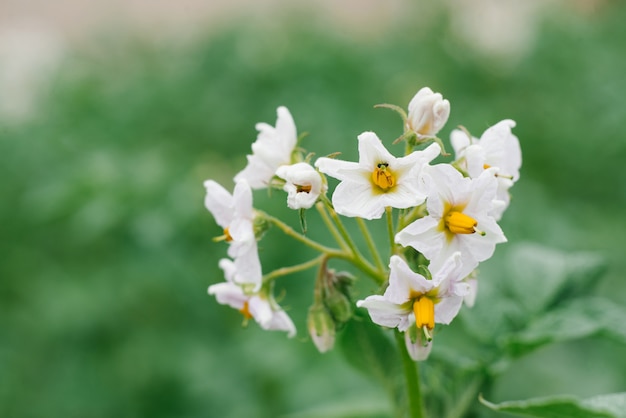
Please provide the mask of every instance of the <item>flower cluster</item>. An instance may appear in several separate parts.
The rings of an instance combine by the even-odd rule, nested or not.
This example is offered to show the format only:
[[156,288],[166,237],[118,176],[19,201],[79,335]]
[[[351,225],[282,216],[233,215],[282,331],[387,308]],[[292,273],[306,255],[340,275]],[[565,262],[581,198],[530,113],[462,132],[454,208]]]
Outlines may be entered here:
[[[516,125],[512,120],[504,120],[487,129],[478,139],[463,128],[453,130],[450,137],[456,158],[450,163],[435,163],[436,157],[448,155],[438,134],[448,120],[451,104],[429,88],[423,88],[410,101],[407,111],[395,105],[378,105],[398,111],[403,120],[403,132],[393,144],[403,142],[405,155],[395,157],[373,131],[358,135],[359,162],[342,161],[331,156],[318,158],[313,164],[301,148],[292,116],[285,107],[279,107],[275,127],[262,123],[255,126],[259,132],[246,167],[235,176],[233,195],[211,179],[206,182],[206,206],[224,232],[218,239],[228,242],[228,257],[219,261],[227,281],[209,287],[209,293],[215,295],[218,301],[239,310],[246,319],[253,318],[265,329],[287,331],[289,336],[295,335],[295,325],[272,296],[273,282],[279,277],[318,266],[318,274],[314,286],[314,302],[309,311],[308,326],[312,341],[322,353],[333,347],[337,330],[352,317],[354,304],[350,291],[354,278],[344,273],[337,273],[327,267],[329,260],[340,259],[348,262],[379,286],[383,294],[374,294],[356,302],[357,307],[366,308],[374,323],[404,333],[408,353],[416,360],[426,359],[431,349],[436,324],[450,324],[464,303],[470,306],[474,303],[477,288],[476,267],[493,255],[496,244],[507,241],[498,223],[510,201],[509,189],[519,177],[521,154],[518,139],[510,130]],[[307,262],[262,275],[257,242],[271,224],[300,242],[320,252],[320,256]],[[303,232],[298,232],[285,223],[253,207],[253,189],[279,188],[287,192],[287,207],[299,211]],[[304,213],[314,205],[337,244],[337,248],[325,246],[305,236]],[[379,253],[380,239],[373,239],[364,220],[382,219],[385,214],[387,225],[390,259],[386,264]],[[339,215],[356,219],[369,253],[367,258],[350,235]],[[330,198],[326,197],[328,181],[326,175],[339,181]]]

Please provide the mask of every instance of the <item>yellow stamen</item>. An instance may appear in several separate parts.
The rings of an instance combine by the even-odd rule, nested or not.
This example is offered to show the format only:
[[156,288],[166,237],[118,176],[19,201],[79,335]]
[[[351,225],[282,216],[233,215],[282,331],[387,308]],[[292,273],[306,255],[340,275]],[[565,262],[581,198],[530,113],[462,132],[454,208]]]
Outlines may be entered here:
[[233,239],[229,232],[229,228],[227,226],[224,230],[224,235],[225,239],[227,242],[231,242]]
[[483,167],[485,170],[489,169],[491,166],[488,164],[484,164]]
[[371,178],[373,184],[377,186],[384,191],[395,186],[396,180],[392,172],[388,167],[388,163],[379,163],[376,167],[372,173]]
[[445,217],[445,225],[450,231],[455,234],[472,234],[476,231],[476,227],[478,223],[475,219],[461,212],[457,211],[450,211]]
[[249,310],[249,305],[248,301],[245,301],[243,307],[239,311],[244,317],[247,321],[248,320],[252,318],[252,315]]
[[312,189],[312,186],[310,185],[296,185],[296,189],[297,193],[305,192],[306,193],[310,193]]
[[434,320],[434,303],[432,299],[424,295],[417,298],[413,303],[413,309],[416,321],[416,326],[419,330],[425,327],[429,330],[433,330],[435,325]]

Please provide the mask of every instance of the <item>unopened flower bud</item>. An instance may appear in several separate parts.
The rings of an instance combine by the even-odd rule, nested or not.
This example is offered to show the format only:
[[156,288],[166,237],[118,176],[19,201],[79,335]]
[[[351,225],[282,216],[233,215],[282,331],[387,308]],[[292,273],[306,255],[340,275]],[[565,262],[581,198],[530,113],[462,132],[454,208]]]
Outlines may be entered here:
[[338,289],[334,287],[330,287],[325,295],[324,302],[336,322],[341,324],[347,322],[352,317],[353,311],[353,306],[348,297]]
[[444,99],[440,93],[434,93],[429,87],[425,87],[418,91],[409,104],[407,122],[407,129],[415,133],[418,137],[432,137],[436,135],[446,123],[448,119],[450,111],[450,105],[449,101]]
[[267,230],[269,229],[270,225],[266,218],[255,213],[255,216],[253,220],[253,229],[256,240],[260,240]]
[[323,353],[333,348],[335,340],[335,323],[329,311],[322,304],[315,304],[309,308],[307,320],[308,328],[309,333],[317,349],[322,353]]

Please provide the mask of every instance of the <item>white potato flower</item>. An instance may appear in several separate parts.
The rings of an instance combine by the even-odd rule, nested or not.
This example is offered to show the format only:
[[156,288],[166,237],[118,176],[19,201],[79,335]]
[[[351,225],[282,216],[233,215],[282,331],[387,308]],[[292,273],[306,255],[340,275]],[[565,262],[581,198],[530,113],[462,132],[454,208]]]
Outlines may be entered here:
[[277,169],[282,165],[286,165],[291,163],[291,156],[297,143],[297,138],[296,127],[292,117],[288,109],[282,106],[277,109],[277,119],[275,128],[265,123],[257,123],[256,128],[259,132],[256,140],[252,145],[253,154],[247,156],[248,163],[246,167],[235,176],[235,181],[245,179],[253,189],[259,189],[268,187],[270,181],[275,174]]
[[507,240],[492,214],[497,188],[497,182],[494,174],[497,169],[493,168],[487,169],[476,179],[463,177],[461,173],[448,164],[440,164],[429,167],[423,177],[428,186],[428,196],[427,205],[428,215],[415,221],[396,234],[395,241],[404,246],[411,246],[424,255],[430,262],[429,268],[438,270],[453,253],[461,252],[463,277],[468,276],[478,263],[492,257],[496,244]]
[[229,243],[228,254],[234,261],[236,272],[233,281],[238,284],[251,286],[255,292],[261,287],[262,278],[261,265],[258,254],[258,249],[254,229],[254,210],[252,204],[252,192],[248,183],[244,180],[238,181],[232,195],[214,180],[208,180],[203,183],[206,189],[205,206],[213,215],[218,225],[222,227],[224,232],[224,239]]
[[275,175],[287,181],[282,189],[288,193],[287,203],[289,208],[294,209],[307,209],[314,205],[320,195],[326,192],[327,186],[323,181],[321,175],[308,163],[301,162],[291,165],[284,165],[279,167]]
[[423,167],[439,155],[440,149],[439,145],[435,143],[420,151],[415,151],[408,155],[400,158],[394,157],[384,146],[375,133],[371,132],[364,132],[358,136],[359,162],[349,162],[324,157],[317,160],[315,165],[320,171],[341,181],[333,193],[332,202],[337,213],[350,217],[360,217],[366,219],[373,219],[380,218],[385,211],[385,207],[402,208],[414,207],[424,202],[426,195],[422,185],[421,178]]
[[448,324],[456,317],[462,305],[464,297],[469,291],[467,284],[461,282],[461,254],[457,252],[450,256],[439,270],[431,270],[433,279],[429,280],[420,274],[413,272],[408,265],[401,257],[395,255],[390,258],[390,269],[389,284],[383,295],[372,295],[363,300],[357,301],[357,307],[366,307],[373,322],[382,326],[394,328],[407,333],[406,340],[408,350],[413,359],[422,360],[426,358],[430,350],[431,333],[435,327],[435,323]]
[[296,335],[296,328],[292,321],[285,311],[281,309],[271,297],[263,293],[258,293],[248,294],[233,280],[239,273],[235,264],[229,259],[221,259],[219,265],[223,270],[227,281],[209,286],[208,293],[215,296],[218,303],[227,305],[239,311],[243,315],[246,320],[253,318],[264,330],[273,330],[286,331],[290,338]]

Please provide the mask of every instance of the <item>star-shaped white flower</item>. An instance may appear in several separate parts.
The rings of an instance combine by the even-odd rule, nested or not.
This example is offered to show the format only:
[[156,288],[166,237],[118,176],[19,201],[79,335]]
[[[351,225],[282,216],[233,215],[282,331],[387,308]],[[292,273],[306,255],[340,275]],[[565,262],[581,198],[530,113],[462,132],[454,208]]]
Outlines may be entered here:
[[265,330],[273,330],[286,331],[291,339],[296,333],[296,329],[292,321],[285,311],[281,309],[271,297],[263,293],[246,294],[243,290],[234,280],[239,273],[235,264],[230,259],[220,259],[219,266],[223,269],[227,281],[213,285],[208,288],[208,293],[215,296],[218,303],[228,305],[241,312],[246,320],[252,318]]
[[229,242],[228,255],[235,260],[236,272],[232,280],[238,284],[251,286],[254,291],[258,291],[261,285],[262,279],[261,266],[258,254],[257,244],[253,226],[254,214],[252,203],[252,192],[248,183],[244,180],[238,181],[232,195],[214,180],[207,180],[204,184],[206,189],[205,206],[213,215],[218,225],[224,229],[224,239]]
[[439,155],[440,151],[439,145],[433,144],[421,151],[415,151],[404,157],[396,158],[386,149],[375,133],[371,132],[365,132],[358,136],[359,162],[349,162],[327,158],[319,158],[315,164],[320,171],[342,181],[333,192],[332,201],[336,212],[345,216],[369,219],[380,218],[385,211],[385,207],[404,208],[416,206],[424,202],[426,195],[420,180],[423,167]]
[[[357,302],[357,306],[367,308],[373,322],[379,325],[391,328],[397,328],[402,332],[407,332],[407,347],[412,357],[417,360],[422,360],[427,357],[430,350],[431,331],[435,328],[435,323],[449,324],[459,312],[464,297],[469,290],[467,284],[460,282],[462,269],[461,260],[461,254],[457,252],[447,259],[439,270],[432,270],[432,281],[412,271],[405,261],[399,256],[391,256],[389,284],[383,295],[373,295]],[[411,335],[418,337],[415,341]]]
[[441,129],[447,121],[450,113],[450,105],[449,101],[444,99],[440,93],[434,93],[429,87],[424,87],[417,92],[410,102],[408,107],[407,124],[407,129],[415,133],[420,138],[434,137]]
[[285,107],[280,106],[277,110],[277,116],[276,126],[273,127],[265,123],[257,123],[256,128],[259,132],[256,140],[252,145],[253,154],[247,156],[248,163],[246,167],[235,176],[235,181],[245,179],[253,189],[260,189],[268,186],[277,169],[282,165],[286,165],[291,163],[291,155],[297,143],[297,137],[295,124],[289,110]]
[[497,176],[498,180],[498,186],[497,199],[503,202],[494,209],[494,217],[499,220],[510,201],[509,189],[519,178],[519,172],[522,160],[519,139],[510,131],[515,125],[514,120],[503,120],[486,130],[480,138],[470,137],[467,133],[460,130],[454,130],[451,134],[451,142],[455,151],[456,159],[460,167],[467,172],[471,178],[477,178],[486,169],[492,167],[498,168]]
[[454,252],[461,252],[464,277],[469,275],[478,263],[492,257],[496,243],[506,242],[505,236],[492,215],[497,188],[497,182],[494,174],[497,169],[493,168],[487,169],[476,179],[465,178],[458,171],[448,164],[440,164],[435,166],[429,166],[423,177],[428,186],[429,194],[427,202],[428,215],[415,221],[396,234],[395,241],[404,246],[411,246],[424,255],[430,262],[429,268],[437,271]]
[[327,186],[322,180],[321,175],[309,164],[302,162],[291,165],[279,166],[275,175],[287,181],[282,189],[288,193],[287,203],[289,208],[294,209],[308,209],[315,203],[320,195],[326,192]]

